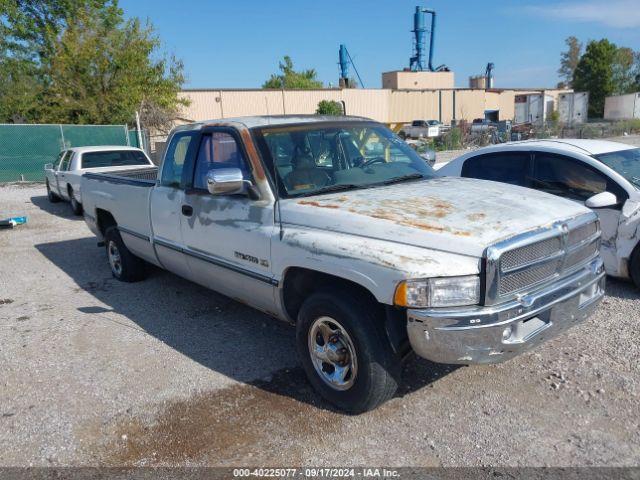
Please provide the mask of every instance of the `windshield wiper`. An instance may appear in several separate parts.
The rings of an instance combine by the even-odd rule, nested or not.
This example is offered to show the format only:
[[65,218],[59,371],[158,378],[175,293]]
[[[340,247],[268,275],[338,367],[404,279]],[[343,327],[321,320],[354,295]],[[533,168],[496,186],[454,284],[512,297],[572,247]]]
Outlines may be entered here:
[[395,177],[385,181],[377,183],[380,185],[389,185],[406,181],[411,180],[425,178],[423,174],[418,173],[415,173],[406,175],[403,176]]
[[363,186],[354,184],[334,184],[336,185],[331,185],[323,187],[319,189],[299,195],[299,197],[306,197],[324,193],[328,193],[332,192],[348,190],[361,188],[365,188]]

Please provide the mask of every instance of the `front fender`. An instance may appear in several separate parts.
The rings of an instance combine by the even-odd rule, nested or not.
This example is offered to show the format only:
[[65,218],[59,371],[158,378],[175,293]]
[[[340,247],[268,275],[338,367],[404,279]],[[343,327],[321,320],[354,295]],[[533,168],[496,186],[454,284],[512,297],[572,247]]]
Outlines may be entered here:
[[634,249],[640,240],[640,202],[628,200],[623,207],[619,218],[617,230],[617,237],[615,240],[616,256],[620,266],[620,274],[625,277],[629,275],[628,268],[628,262]]
[[365,237],[300,227],[286,227],[281,240],[274,240],[272,255],[274,272],[281,272],[281,278],[289,267],[300,267],[333,275],[355,282],[370,291],[379,302],[392,305],[396,287],[400,281],[412,278],[426,278],[478,274],[480,270],[480,258],[451,254],[451,253]]

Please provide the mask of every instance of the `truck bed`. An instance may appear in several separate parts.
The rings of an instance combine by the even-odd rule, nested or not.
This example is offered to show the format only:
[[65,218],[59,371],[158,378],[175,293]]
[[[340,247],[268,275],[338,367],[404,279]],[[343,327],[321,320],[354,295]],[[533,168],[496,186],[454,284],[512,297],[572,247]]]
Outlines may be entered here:
[[154,166],[130,170],[113,172],[87,173],[82,176],[83,207],[85,212],[85,217],[89,217],[88,225],[99,236],[98,225],[101,216],[106,212],[113,217],[128,248],[135,254],[152,262],[155,258],[149,240],[152,234],[149,213],[149,204],[152,188],[156,183],[156,179],[158,168]]

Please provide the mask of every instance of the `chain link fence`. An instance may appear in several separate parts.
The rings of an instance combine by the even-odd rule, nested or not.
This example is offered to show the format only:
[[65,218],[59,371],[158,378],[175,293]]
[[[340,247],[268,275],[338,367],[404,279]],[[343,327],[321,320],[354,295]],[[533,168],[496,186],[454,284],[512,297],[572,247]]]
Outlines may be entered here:
[[[44,173],[43,168],[46,163],[54,163],[60,151],[66,148],[99,145],[139,146],[137,130],[128,130],[126,125],[67,125],[41,124],[37,125],[27,124],[0,124],[0,183],[19,181],[44,181]],[[148,136],[142,132],[143,146],[148,144]]]
[[548,121],[541,124],[533,125],[526,124],[522,126],[515,126],[512,131],[516,130],[521,133],[522,139],[572,138],[583,139],[591,139],[606,138],[637,134],[640,133],[640,119],[632,119],[613,122],[597,121],[574,125],[564,125],[559,122]]
[[640,135],[640,119],[612,122],[592,122],[574,125],[564,125],[558,122],[547,122],[539,124],[512,124],[508,122],[499,122],[489,125],[475,125],[462,121],[438,137],[420,140],[424,145],[437,151],[445,151],[463,149],[473,149],[485,146],[513,141],[536,139],[560,139],[565,138],[586,139],[610,138],[628,135]]

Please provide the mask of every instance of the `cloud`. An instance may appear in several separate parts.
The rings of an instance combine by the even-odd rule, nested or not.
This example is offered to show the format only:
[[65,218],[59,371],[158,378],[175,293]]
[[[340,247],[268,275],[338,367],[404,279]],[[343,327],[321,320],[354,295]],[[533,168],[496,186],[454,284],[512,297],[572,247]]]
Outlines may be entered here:
[[552,19],[562,21],[599,23],[610,27],[619,28],[636,28],[640,27],[640,5],[638,0],[615,0],[601,1],[590,0],[581,2],[565,2],[554,5],[542,6],[529,6],[527,9],[532,13]]

